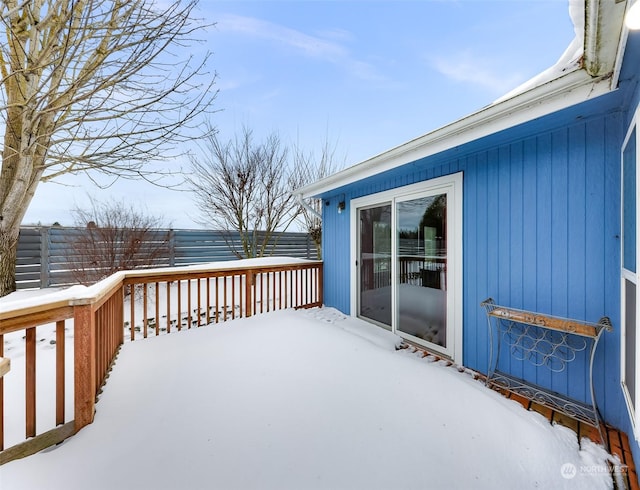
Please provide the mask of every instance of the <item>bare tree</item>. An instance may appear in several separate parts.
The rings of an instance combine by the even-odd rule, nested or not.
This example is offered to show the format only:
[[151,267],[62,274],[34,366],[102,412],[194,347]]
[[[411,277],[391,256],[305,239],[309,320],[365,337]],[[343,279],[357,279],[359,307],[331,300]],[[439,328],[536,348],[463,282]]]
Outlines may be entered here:
[[[228,247],[239,258],[260,257],[272,252],[274,244],[273,239],[275,231],[285,231],[301,211],[291,192],[300,184],[300,175],[289,166],[287,149],[283,147],[278,136],[273,133],[262,143],[255,142],[251,130],[244,128],[241,134],[227,142],[221,142],[213,132],[206,140],[202,157],[191,157],[192,171],[188,178],[190,187],[194,194],[194,199],[202,215],[201,223],[210,225],[223,232]],[[234,240],[234,232],[238,234],[239,240]]]
[[206,134],[206,128],[197,124],[202,113],[209,111],[216,94],[212,88],[216,75],[205,72],[209,53],[203,53],[198,60],[185,54],[202,26],[191,17],[198,0],[156,3],[152,0],[4,0],[0,5],[0,22],[6,38],[0,45],[0,108],[4,129],[0,178],[0,297],[15,289],[15,263],[19,226],[39,184],[64,174],[85,172],[91,176],[98,172],[114,178],[158,178],[144,164],[183,153],[184,142]]
[[111,201],[102,203],[92,199],[90,208],[86,209],[77,207],[72,210],[75,223],[78,228],[76,233],[68,239],[67,256],[73,278],[81,284],[91,284],[120,270],[127,270],[168,264],[169,255],[169,232],[162,228],[162,218],[150,215],[122,202]]
[[[345,163],[345,159],[339,161],[336,156],[336,145],[329,144],[329,139],[326,137],[320,151],[319,156],[312,152],[305,152],[297,146],[294,148],[294,163],[297,173],[298,171],[301,185],[309,184],[328,176],[344,168]],[[301,206],[300,213],[297,218],[301,225],[309,234],[314,243],[318,259],[322,259],[322,199],[308,198],[304,206]]]

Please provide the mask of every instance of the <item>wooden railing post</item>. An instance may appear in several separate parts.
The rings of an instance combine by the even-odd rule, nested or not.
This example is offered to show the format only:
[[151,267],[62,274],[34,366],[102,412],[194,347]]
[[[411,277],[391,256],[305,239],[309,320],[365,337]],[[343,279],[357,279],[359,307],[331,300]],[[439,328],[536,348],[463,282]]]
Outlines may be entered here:
[[0,379],[6,374],[10,371],[11,366],[10,363],[10,359],[6,358],[0,357]]
[[323,306],[324,302],[323,295],[323,289],[324,285],[323,276],[323,263],[321,263],[318,267],[318,272],[317,295],[317,300],[319,304],[319,306]]
[[252,316],[253,295],[252,292],[253,291],[254,275],[253,271],[247,270],[245,273],[245,316],[248,317]]
[[36,327],[26,329],[25,348],[25,397],[26,401],[25,412],[25,438],[35,437],[36,433]]
[[62,425],[65,421],[65,320],[56,321],[56,425]]
[[75,364],[74,383],[75,431],[77,432],[93,421],[95,407],[96,387],[95,378],[96,366],[95,343],[95,316],[91,305],[74,306],[74,350]]

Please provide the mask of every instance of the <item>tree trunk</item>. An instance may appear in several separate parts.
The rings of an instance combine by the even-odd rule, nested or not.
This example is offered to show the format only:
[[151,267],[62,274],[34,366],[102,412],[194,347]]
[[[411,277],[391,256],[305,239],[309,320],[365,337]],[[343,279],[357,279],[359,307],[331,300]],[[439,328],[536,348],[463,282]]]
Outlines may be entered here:
[[16,269],[17,249],[19,230],[19,225],[16,230],[0,228],[0,298],[16,290]]

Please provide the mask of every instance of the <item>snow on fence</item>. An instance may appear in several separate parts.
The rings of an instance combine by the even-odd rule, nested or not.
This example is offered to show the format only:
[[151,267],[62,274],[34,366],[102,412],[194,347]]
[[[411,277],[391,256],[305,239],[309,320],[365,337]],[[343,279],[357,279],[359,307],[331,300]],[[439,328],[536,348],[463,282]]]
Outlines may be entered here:
[[[286,308],[305,308],[323,305],[322,262],[291,258],[241,260],[194,266],[119,272],[90,287],[79,286],[25,300],[0,302],[0,356],[12,359],[11,371],[0,379],[0,464],[32,454],[62,441],[92,422],[97,398],[123,342],[224,321]],[[47,344],[47,330],[51,338]]]
[[[18,289],[49,287],[77,283],[69,272],[75,259],[70,252],[70,243],[83,232],[82,228],[51,226],[21,227],[17,254],[16,277]],[[219,261],[237,260],[236,256],[232,253],[226,241],[230,241],[236,249],[241,249],[238,232],[230,232],[225,235],[221,231],[199,230],[177,230],[159,229],[147,234],[146,238],[152,241],[152,247],[159,240],[166,241],[166,254],[157,258],[154,267],[171,267]],[[317,258],[316,248],[308,233],[275,233],[269,242],[269,251],[275,256],[286,256],[313,260]],[[107,244],[110,248],[114,244]]]

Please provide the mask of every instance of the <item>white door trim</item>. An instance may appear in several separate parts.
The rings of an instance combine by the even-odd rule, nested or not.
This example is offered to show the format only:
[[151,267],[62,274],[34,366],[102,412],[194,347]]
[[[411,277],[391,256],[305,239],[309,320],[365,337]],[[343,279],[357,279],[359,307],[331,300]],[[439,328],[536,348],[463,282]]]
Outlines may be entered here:
[[[358,295],[359,285],[358,269],[356,265],[358,254],[358,209],[386,203],[392,203],[392,215],[391,224],[394,235],[392,242],[392,277],[396,277],[397,240],[395,239],[396,221],[396,202],[407,198],[414,194],[437,192],[450,192],[452,197],[447,203],[448,223],[450,236],[454,237],[454,242],[451,248],[451,259],[449,263],[448,276],[450,283],[447,290],[451,316],[453,338],[449,347],[441,352],[457,363],[462,363],[463,357],[463,245],[463,172],[444,176],[350,200],[350,280],[352,285],[350,299],[350,311],[352,316],[358,317]],[[392,331],[399,334],[396,330],[396,303],[395,280],[392,280],[392,308],[394,313],[392,317]]]

